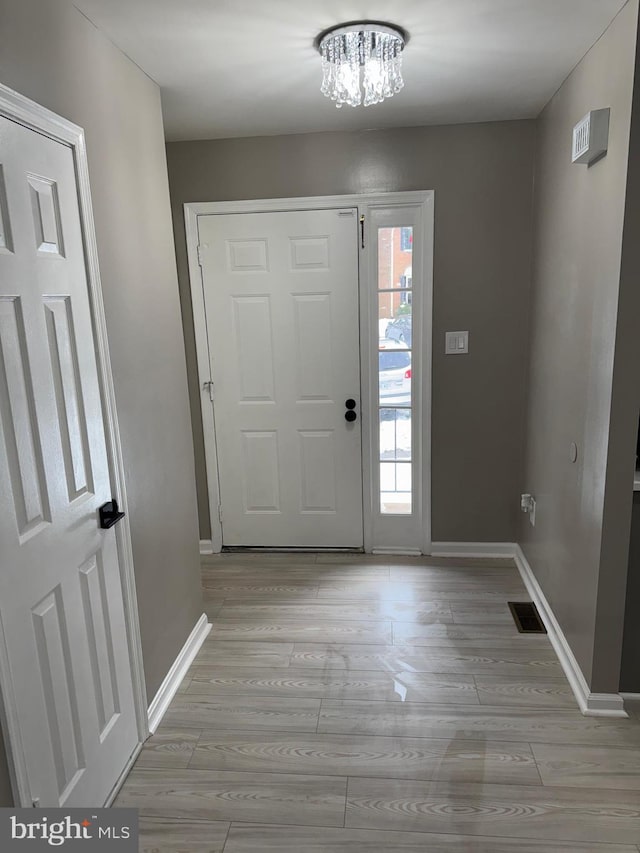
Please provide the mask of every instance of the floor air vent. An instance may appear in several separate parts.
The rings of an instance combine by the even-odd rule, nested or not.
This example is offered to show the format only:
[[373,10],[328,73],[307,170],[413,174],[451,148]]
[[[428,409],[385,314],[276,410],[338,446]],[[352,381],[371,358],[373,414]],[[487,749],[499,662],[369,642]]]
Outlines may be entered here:
[[508,604],[517,628],[520,633],[547,633],[544,625],[541,620],[535,604],[531,602],[508,602]]

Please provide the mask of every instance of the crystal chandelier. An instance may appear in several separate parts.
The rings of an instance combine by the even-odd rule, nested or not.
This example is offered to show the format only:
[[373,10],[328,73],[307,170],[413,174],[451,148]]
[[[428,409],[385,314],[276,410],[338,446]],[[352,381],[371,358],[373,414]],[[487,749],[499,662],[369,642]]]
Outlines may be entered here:
[[361,22],[335,27],[320,34],[316,43],[322,58],[323,78],[321,92],[334,101],[339,109],[344,103],[354,107],[363,104],[367,106],[379,103],[399,92],[404,84],[402,76],[402,53],[407,40],[406,33],[397,27],[374,22]]

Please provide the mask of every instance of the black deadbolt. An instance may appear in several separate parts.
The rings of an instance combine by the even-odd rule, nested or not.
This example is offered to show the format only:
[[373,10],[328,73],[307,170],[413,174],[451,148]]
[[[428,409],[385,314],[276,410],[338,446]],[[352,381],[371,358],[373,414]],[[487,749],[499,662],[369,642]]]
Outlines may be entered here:
[[345,420],[350,423],[356,421],[357,417],[357,416],[356,412],[350,409],[350,410],[346,411],[345,414]]
[[354,399],[350,398],[345,401],[345,405],[348,410],[352,410],[356,408],[356,402]]

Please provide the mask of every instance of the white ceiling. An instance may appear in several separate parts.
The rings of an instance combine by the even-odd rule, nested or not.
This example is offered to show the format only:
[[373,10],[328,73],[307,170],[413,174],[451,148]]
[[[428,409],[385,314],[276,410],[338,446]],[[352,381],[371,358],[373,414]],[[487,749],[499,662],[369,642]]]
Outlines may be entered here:
[[[627,0],[408,0],[392,3],[381,0],[74,0],[75,4],[161,87],[167,139],[178,140],[515,119],[536,116],[571,70],[605,30]],[[390,20],[409,31],[410,41],[404,53],[405,88],[399,95],[379,106],[338,109],[320,94],[320,60],[312,44],[317,33],[330,26],[355,19]]]

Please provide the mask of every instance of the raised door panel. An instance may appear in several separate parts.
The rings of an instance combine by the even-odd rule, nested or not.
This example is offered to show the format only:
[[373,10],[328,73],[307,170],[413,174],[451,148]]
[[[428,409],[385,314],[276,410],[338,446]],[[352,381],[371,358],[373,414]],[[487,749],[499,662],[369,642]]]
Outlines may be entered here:
[[233,325],[235,346],[234,353],[239,381],[237,392],[241,403],[274,403],[275,391],[274,360],[273,356],[271,303],[268,294],[258,296],[232,296],[233,312]]
[[4,447],[10,475],[13,506],[21,545],[51,522],[51,516],[40,434],[36,412],[34,392],[27,342],[27,335],[20,296],[0,297],[0,411]]
[[60,297],[45,297],[44,301],[51,367],[54,385],[69,500],[72,501],[85,494],[93,492],[93,479],[86,419],[70,296]]
[[316,237],[290,237],[291,257],[291,270],[304,272],[329,269],[330,263],[329,253],[330,239],[327,235]]
[[300,463],[300,509],[303,514],[334,514],[336,510],[336,450],[334,444],[334,431],[299,431]]
[[105,572],[102,553],[98,553],[80,568],[79,574],[82,596],[84,621],[91,666],[94,696],[100,736],[102,740],[120,712],[120,704],[114,647],[112,623],[108,600]]
[[43,254],[64,257],[64,251],[58,191],[56,181],[35,175],[28,175],[27,179],[29,185],[37,252]]
[[265,238],[251,240],[230,240],[226,241],[227,267],[230,273],[263,273],[269,271],[268,242]]
[[316,294],[293,294],[295,318],[295,325],[297,388],[297,400],[302,401],[332,401],[333,372],[332,367],[334,344],[333,346],[331,311],[331,293],[318,293]]
[[280,513],[279,454],[277,433],[273,431],[242,431],[242,475],[245,513]]
[[3,166],[0,162],[0,254],[5,254],[13,252],[13,244],[9,214],[9,210],[6,191],[6,186]]
[[57,779],[57,790],[60,804],[64,802],[67,793],[85,768],[84,750],[72,663],[72,659],[61,585],[57,587],[32,609],[32,621],[36,644],[40,679]]

